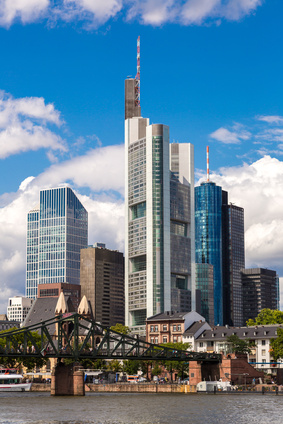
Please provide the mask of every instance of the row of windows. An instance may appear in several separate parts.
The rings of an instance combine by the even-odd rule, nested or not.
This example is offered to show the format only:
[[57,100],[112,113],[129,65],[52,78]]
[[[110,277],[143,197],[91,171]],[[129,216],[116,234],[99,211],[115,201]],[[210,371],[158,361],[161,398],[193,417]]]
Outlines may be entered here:
[[[179,331],[177,332],[181,331],[181,324],[177,324],[179,325],[175,325],[171,326],[171,327],[173,331],[174,332]],[[159,326],[157,325],[150,325],[150,332],[158,332],[159,330]],[[168,326],[165,324],[161,325],[162,329],[161,331],[168,331]]]

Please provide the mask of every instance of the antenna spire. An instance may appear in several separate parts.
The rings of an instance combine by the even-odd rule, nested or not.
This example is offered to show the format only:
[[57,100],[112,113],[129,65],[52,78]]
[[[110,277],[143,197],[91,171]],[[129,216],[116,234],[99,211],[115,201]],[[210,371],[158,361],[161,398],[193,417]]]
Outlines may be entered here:
[[209,146],[207,146],[207,182],[209,182]]
[[140,106],[140,36],[138,36],[137,43],[137,73],[135,79],[135,106]]

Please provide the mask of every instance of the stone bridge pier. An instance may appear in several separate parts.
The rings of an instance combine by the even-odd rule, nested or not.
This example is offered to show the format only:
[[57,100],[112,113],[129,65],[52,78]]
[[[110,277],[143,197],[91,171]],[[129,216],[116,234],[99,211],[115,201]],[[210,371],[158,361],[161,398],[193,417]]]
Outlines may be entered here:
[[220,370],[219,363],[200,361],[191,361],[189,367],[190,385],[196,385],[200,382],[205,380],[208,381],[212,381],[219,380],[220,376]]
[[70,365],[66,365],[59,361],[52,371],[51,386],[51,395],[56,396],[84,396],[85,394],[84,376],[84,372],[79,369],[79,364],[75,363]]

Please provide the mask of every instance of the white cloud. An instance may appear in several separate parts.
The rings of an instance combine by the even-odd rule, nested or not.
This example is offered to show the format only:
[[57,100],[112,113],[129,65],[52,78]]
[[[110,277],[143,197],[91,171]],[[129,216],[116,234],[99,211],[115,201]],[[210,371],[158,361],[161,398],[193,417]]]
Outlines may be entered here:
[[257,117],[256,118],[256,119],[269,123],[279,124],[283,124],[283,117],[276,115],[261,115]]
[[31,150],[37,150],[41,148],[63,151],[67,150],[66,144],[62,138],[47,127],[48,124],[52,124],[59,128],[63,122],[60,117],[60,113],[55,109],[53,104],[45,104],[44,98],[35,98],[35,97],[15,99],[10,95],[0,91],[0,158],[6,158],[11,155]]
[[247,267],[252,266],[259,266],[274,269],[282,276],[283,272],[282,255],[283,257],[283,217],[282,213],[283,207],[283,162],[270,156],[266,156],[249,165],[244,163],[241,167],[222,168],[219,174],[213,174],[210,179],[229,192],[229,200],[239,206],[243,207],[245,211],[245,227],[246,263]]
[[200,24],[207,18],[215,15],[218,12],[216,11],[221,5],[221,0],[188,0],[184,5],[182,9],[182,19],[184,23],[189,24]]
[[135,1],[131,7],[127,12],[127,19],[129,20],[134,19],[138,16],[145,24],[154,25],[160,25],[166,22],[170,21],[174,21],[180,10],[180,6],[177,1],[171,0],[144,0],[140,1]]
[[225,144],[240,144],[242,140],[248,140],[251,136],[251,134],[247,131],[242,128],[239,124],[236,124],[233,131],[231,131],[223,127],[222,127],[210,134],[210,137]]
[[24,24],[35,21],[46,12],[49,5],[49,0],[0,0],[0,25],[5,27],[9,27],[14,21],[18,19]]
[[[89,213],[89,245],[97,241],[104,242],[109,248],[123,250],[124,244],[124,206],[123,202],[124,182],[124,146],[120,146],[110,146],[93,150],[82,156],[52,166],[37,177],[28,177],[21,183],[17,193],[6,193],[0,197],[0,265],[1,273],[0,314],[5,312],[9,296],[24,294],[25,282],[26,238],[26,218],[28,211],[34,208],[39,203],[39,193],[40,189],[69,184],[75,191]],[[91,191],[90,195],[79,195],[86,187]]]
[[82,21],[86,28],[93,28],[105,23],[110,19],[116,17],[121,13],[128,19],[140,19],[144,24],[155,25],[159,25],[166,22],[175,22],[187,25],[199,25],[205,23],[207,20],[214,21],[218,24],[223,19],[234,20],[238,20],[256,10],[256,8],[262,4],[262,0],[150,0],[53,0],[52,2],[48,0],[0,0],[0,26],[9,27],[15,22],[20,21],[25,24],[31,22],[35,22],[40,18],[44,18],[53,23],[59,20],[69,22]]
[[227,2],[223,2],[222,7],[221,5],[222,12],[224,17],[230,20],[238,20],[254,11],[257,7],[261,5],[263,1],[261,0],[231,0]]

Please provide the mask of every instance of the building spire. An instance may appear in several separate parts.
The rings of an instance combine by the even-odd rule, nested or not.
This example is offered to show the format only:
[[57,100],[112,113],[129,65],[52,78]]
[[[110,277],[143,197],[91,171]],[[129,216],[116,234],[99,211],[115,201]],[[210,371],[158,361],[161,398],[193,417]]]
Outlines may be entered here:
[[140,107],[140,36],[138,36],[137,43],[137,73],[135,79],[135,106]]
[[129,77],[125,80],[125,120],[130,119],[134,117],[141,117],[140,96],[140,36],[138,36],[137,43],[137,72],[135,78]]
[[207,182],[209,182],[209,146],[207,146]]

